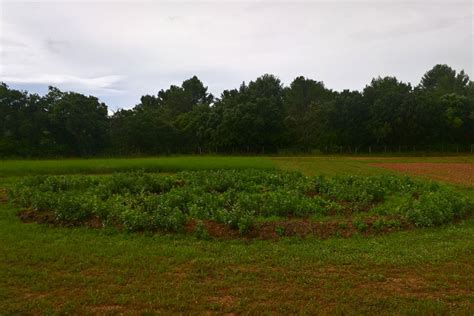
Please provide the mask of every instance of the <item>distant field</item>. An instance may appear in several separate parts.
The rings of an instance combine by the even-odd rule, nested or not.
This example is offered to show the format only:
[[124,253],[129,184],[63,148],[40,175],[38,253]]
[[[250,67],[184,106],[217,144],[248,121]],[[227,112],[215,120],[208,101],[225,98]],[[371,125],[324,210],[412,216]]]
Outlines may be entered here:
[[[138,170],[167,172],[223,168],[277,168],[300,171],[307,175],[384,174],[400,174],[395,171],[370,165],[374,163],[413,163],[474,164],[474,156],[452,157],[335,157],[184,157],[121,159],[59,160],[34,161],[30,160],[0,161],[0,315],[35,314],[141,314],[145,313],[178,314],[331,314],[472,315],[474,308],[474,218],[470,218],[435,228],[420,228],[378,236],[324,239],[291,237],[277,240],[215,239],[206,240],[187,235],[171,234],[127,233],[104,229],[53,227],[34,223],[24,224],[16,215],[21,209],[7,203],[5,189],[27,174],[99,174],[117,171]],[[474,187],[464,185],[458,187],[462,193],[474,200]]]
[[321,156],[309,157],[273,157],[271,158],[278,168],[285,170],[295,170],[307,175],[317,175],[332,176],[350,174],[359,175],[392,174],[403,174],[420,178],[445,182],[458,185],[469,188],[474,187],[474,155],[466,156],[421,157],[375,157],[337,156],[325,157]]
[[177,157],[141,158],[121,158],[99,159],[69,159],[47,160],[8,160],[0,161],[0,176],[30,175],[33,174],[77,174],[81,173],[90,174],[97,174],[138,170],[158,172],[173,172],[185,170],[228,169],[254,168],[263,169],[275,168],[275,166],[271,160],[265,158],[255,157],[230,157],[208,156],[179,156]]
[[474,186],[474,163],[436,163],[418,162],[416,163],[372,163],[371,165],[401,172],[410,175],[415,175],[443,181],[453,183],[470,186]]
[[474,163],[474,155],[470,156],[434,157],[378,157],[336,156],[292,157],[236,157],[214,156],[187,156],[148,158],[119,158],[97,159],[68,159],[46,160],[0,160],[0,176],[9,176],[39,174],[101,174],[137,170],[160,172],[173,172],[187,170],[225,169],[234,169],[251,168],[264,169],[279,168],[283,170],[299,171],[307,175],[326,175],[331,176],[339,174],[350,174],[367,175],[391,172],[372,165],[376,163],[402,163],[417,162],[440,163]]

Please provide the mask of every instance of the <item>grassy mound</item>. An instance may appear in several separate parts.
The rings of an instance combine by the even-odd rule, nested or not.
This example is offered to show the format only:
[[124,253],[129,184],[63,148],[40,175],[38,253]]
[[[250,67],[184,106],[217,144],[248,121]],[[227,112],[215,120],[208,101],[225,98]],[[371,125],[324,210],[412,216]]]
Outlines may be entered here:
[[119,173],[109,176],[38,176],[25,178],[9,192],[12,201],[29,210],[22,215],[24,219],[68,225],[111,226],[130,231],[168,231],[173,232],[192,231],[200,236],[243,235],[262,237],[315,234],[320,236],[349,235],[355,232],[373,232],[388,231],[417,226],[433,226],[451,222],[468,214],[473,210],[473,205],[468,199],[448,186],[392,176],[375,176],[365,177],[347,176],[331,178],[317,177],[306,177],[298,173],[272,170],[245,170],[188,171],[172,175],[163,175],[139,172],[129,173]]

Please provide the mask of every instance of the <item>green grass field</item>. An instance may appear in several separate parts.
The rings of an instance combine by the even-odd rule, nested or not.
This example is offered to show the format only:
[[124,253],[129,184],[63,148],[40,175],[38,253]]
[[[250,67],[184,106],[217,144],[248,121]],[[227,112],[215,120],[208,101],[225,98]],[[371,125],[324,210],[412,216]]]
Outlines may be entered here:
[[[0,315],[21,314],[143,314],[221,314],[225,313],[248,314],[422,314],[431,315],[448,314],[471,315],[474,311],[474,219],[470,218],[458,223],[435,228],[418,229],[373,237],[332,238],[327,240],[290,238],[271,241],[237,239],[229,240],[200,240],[191,236],[129,233],[81,228],[54,228],[43,225],[21,223],[15,214],[20,210],[5,202],[0,204]],[[6,188],[17,181],[18,177],[30,174],[101,173],[139,169],[166,172],[185,170],[217,168],[275,168],[300,171],[308,175],[373,174],[395,172],[367,165],[371,162],[413,162],[474,163],[474,156],[451,157],[367,158],[335,157],[273,157],[269,158],[187,157],[132,159],[53,160],[41,161],[0,161],[0,188]],[[458,189],[474,200],[474,187],[463,186]]]
[[141,170],[149,172],[172,172],[186,170],[227,169],[256,168],[264,168],[262,169],[274,168],[272,161],[268,159],[253,157],[235,157],[197,156],[193,157],[180,156],[176,157],[144,158],[124,158],[102,159],[75,159],[53,160],[5,160],[0,162],[0,176],[15,176],[37,174],[104,174],[112,172],[121,172],[135,170]]

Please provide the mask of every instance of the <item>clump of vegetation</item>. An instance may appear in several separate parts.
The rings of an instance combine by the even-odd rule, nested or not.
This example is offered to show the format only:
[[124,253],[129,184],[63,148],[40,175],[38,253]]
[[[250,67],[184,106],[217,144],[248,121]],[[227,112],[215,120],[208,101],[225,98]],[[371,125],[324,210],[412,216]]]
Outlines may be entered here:
[[353,226],[360,232],[363,232],[367,230],[368,229],[368,225],[360,218],[356,218],[353,222]]
[[[87,157],[101,155],[154,155],[192,153],[233,153],[246,153],[309,152],[315,150],[330,152],[370,153],[374,151],[393,152],[424,150],[433,151],[470,152],[473,141],[474,83],[464,71],[458,72],[447,65],[438,64],[426,72],[416,88],[391,76],[375,78],[360,91],[332,91],[319,81],[298,76],[287,87],[274,75],[266,74],[232,89],[225,90],[219,98],[215,98],[201,80],[195,76],[152,95],[143,95],[133,108],[120,110],[109,116],[108,107],[97,98],[73,92],[65,92],[53,87],[43,96],[14,89],[0,82],[0,157],[39,157],[72,156]],[[179,165],[165,163],[147,167],[154,170],[181,170]],[[107,164],[92,169],[101,170],[123,170],[125,163],[119,162],[114,166]],[[86,163],[67,163],[75,169],[89,170]],[[22,163],[22,174],[38,163]],[[71,169],[58,166],[53,162],[52,171]],[[0,170],[13,171],[10,163]],[[141,168],[142,164],[132,163]]]
[[[310,178],[297,173],[272,170],[215,170],[206,171],[183,172],[173,175],[164,175],[139,172],[114,174],[110,176],[38,176],[26,178],[17,184],[10,192],[12,200],[19,205],[40,212],[53,212],[57,222],[76,225],[86,223],[91,220],[100,221],[102,226],[114,225],[129,231],[161,231],[178,232],[183,230],[189,221],[198,222],[196,234],[203,239],[209,237],[202,221],[210,221],[238,230],[240,234],[247,234],[255,228],[256,219],[320,218],[331,219],[335,215],[345,218],[336,226],[348,228],[347,219],[352,220],[352,225],[357,231],[365,232],[371,229],[378,231],[388,228],[400,228],[405,222],[418,226],[431,226],[444,224],[466,215],[474,209],[472,203],[462,195],[448,186],[415,181],[407,177],[385,176],[358,177],[352,176],[329,178],[318,177]],[[275,231],[279,236],[286,233],[285,227],[277,225]],[[376,221],[365,220],[376,216]]]

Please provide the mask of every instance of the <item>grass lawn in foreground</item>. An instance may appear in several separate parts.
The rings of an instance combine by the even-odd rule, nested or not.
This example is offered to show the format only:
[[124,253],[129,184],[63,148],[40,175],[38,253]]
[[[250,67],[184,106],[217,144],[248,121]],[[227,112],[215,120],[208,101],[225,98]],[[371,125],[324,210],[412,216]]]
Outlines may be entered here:
[[[53,228],[43,225],[21,223],[16,216],[17,208],[0,203],[0,314],[91,313],[136,313],[153,312],[165,314],[232,313],[268,314],[274,313],[425,314],[437,315],[445,313],[471,315],[474,309],[474,222],[472,218],[457,223],[435,228],[418,229],[373,237],[332,238],[327,240],[290,238],[277,241],[243,240],[199,240],[191,236],[130,234],[107,230],[93,230],[85,228]],[[316,157],[292,158],[270,158],[280,168],[301,170],[307,174],[371,174],[388,171],[368,165],[366,161],[342,157]],[[0,179],[0,187],[7,187],[18,180],[11,175],[25,175],[22,165],[2,167],[10,177]],[[474,199],[474,189],[464,186],[462,192]],[[448,158],[453,160],[465,159],[472,164],[471,158]],[[51,161],[53,173],[60,173]],[[78,171],[90,173],[90,169],[85,168]],[[417,157],[406,160],[416,162]],[[406,161],[398,156],[397,161]]]

